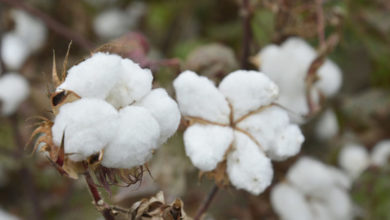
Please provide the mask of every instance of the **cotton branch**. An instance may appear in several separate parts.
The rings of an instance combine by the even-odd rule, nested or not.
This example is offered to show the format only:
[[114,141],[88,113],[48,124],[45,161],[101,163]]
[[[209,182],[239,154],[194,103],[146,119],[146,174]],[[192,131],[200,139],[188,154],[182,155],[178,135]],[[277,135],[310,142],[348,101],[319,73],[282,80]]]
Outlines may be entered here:
[[199,220],[208,209],[212,202],[215,197],[216,196],[219,189],[219,187],[215,184],[209,193],[207,197],[202,203],[200,207],[198,209],[195,217],[194,220]]
[[249,58],[248,60],[250,53],[250,45],[252,36],[251,29],[251,21],[252,13],[249,0],[244,0],[242,1],[241,12],[242,17],[243,33],[243,42],[242,49],[241,66],[244,70],[249,68]]
[[47,14],[27,4],[20,0],[0,0],[0,2],[25,11],[30,14],[38,18],[44,22],[48,28],[49,28],[56,33],[64,37],[65,38],[74,42],[83,48],[87,50],[89,50],[93,48],[94,47],[92,43],[87,40],[77,33],[60,23],[52,18]]
[[316,0],[316,4],[317,22],[317,29],[318,37],[320,44],[320,46],[324,46],[325,42],[325,25],[323,9],[322,5],[323,1],[324,0]]

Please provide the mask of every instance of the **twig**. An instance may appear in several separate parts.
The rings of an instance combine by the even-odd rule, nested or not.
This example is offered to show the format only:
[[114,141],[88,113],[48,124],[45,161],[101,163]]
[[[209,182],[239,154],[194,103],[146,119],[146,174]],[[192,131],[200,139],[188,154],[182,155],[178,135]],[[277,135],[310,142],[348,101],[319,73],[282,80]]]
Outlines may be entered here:
[[318,37],[320,45],[320,47],[323,47],[325,43],[325,23],[323,9],[323,5],[322,7],[323,0],[316,0],[316,4],[317,22],[317,29]]
[[242,51],[241,64],[241,68],[245,69],[249,69],[249,64],[250,46],[252,34],[251,31],[251,18],[252,16],[251,11],[250,4],[249,0],[243,0],[242,3],[241,9],[243,26],[243,40]]
[[219,189],[219,188],[215,183],[213,187],[207,197],[202,203],[200,207],[199,207],[195,216],[194,220],[199,220],[202,216],[208,209],[212,202],[215,197],[216,196]]
[[20,0],[0,0],[0,2],[2,2],[16,8],[23,10],[40,19],[46,24],[46,26],[58,34],[69,40],[71,40],[85,49],[88,50],[92,49],[94,47],[92,43],[87,40],[77,33],[60,23],[52,18],[47,14],[27,4]]
[[110,206],[106,204],[100,195],[100,194],[95,184],[94,183],[89,171],[86,171],[84,174],[85,179],[87,183],[89,190],[93,198],[94,202],[94,203],[103,216],[106,220],[115,220],[114,216],[112,215]]

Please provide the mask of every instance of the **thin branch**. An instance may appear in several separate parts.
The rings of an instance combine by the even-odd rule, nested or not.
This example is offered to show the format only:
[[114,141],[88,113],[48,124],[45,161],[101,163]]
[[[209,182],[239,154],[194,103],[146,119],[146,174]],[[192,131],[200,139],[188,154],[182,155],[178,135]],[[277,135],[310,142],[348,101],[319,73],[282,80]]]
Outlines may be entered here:
[[199,207],[195,216],[194,220],[200,220],[203,215],[208,209],[216,195],[219,190],[219,188],[215,183],[213,187],[207,197],[202,203],[200,207]]
[[69,28],[60,23],[52,18],[47,14],[27,4],[20,0],[0,0],[0,2],[4,3],[16,8],[23,10],[32,15],[38,18],[44,22],[48,28],[52,30],[58,34],[69,40],[71,40],[85,49],[88,50],[92,49],[94,46],[93,44],[83,37]]
[[324,46],[325,42],[325,24],[323,8],[323,0],[316,0],[316,4],[317,22],[317,32],[320,45],[320,47]]
[[242,53],[241,62],[241,68],[246,69],[250,68],[249,67],[250,46],[252,36],[251,29],[251,19],[252,15],[249,0],[244,0],[242,1],[241,12],[242,13],[243,37]]

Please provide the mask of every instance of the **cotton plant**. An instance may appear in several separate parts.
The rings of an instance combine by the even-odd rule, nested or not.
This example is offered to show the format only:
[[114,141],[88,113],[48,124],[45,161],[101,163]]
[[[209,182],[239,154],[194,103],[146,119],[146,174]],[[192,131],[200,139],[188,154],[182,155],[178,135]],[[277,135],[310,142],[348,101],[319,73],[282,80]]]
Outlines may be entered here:
[[[306,42],[303,39],[296,37],[289,38],[279,46],[272,44],[263,48],[253,60],[258,65],[260,70],[264,73],[279,86],[280,94],[276,102],[282,105],[296,114],[301,116],[305,116],[309,114],[309,105],[307,97],[307,88],[306,77],[311,63],[316,59],[317,55],[316,51]],[[311,100],[318,106],[322,99],[334,96],[340,88],[342,83],[342,77],[340,68],[335,63],[327,58],[317,71],[317,79],[309,92]]]
[[239,70],[228,74],[217,87],[207,78],[190,71],[183,72],[173,82],[177,100],[181,113],[189,122],[189,126],[184,133],[184,142],[186,154],[191,160],[194,166],[202,172],[212,175],[219,185],[226,185],[230,183],[238,189],[243,189],[253,194],[257,195],[264,191],[271,183],[273,176],[273,171],[271,160],[279,161],[295,155],[300,151],[304,138],[298,126],[290,122],[287,112],[282,108],[273,104],[278,95],[278,87],[263,72]]
[[350,177],[350,178],[354,180],[360,176],[367,168],[371,166],[380,167],[384,167],[389,165],[390,155],[390,140],[382,140],[375,145],[371,152],[368,152],[366,148],[363,146],[355,144],[348,144],[343,147],[339,155],[339,163],[340,165]]
[[12,70],[19,70],[29,56],[33,53],[40,49],[44,44],[47,37],[47,29],[42,22],[33,17],[32,17],[25,12],[20,10],[11,10],[11,17],[16,25],[13,30],[3,34],[1,41],[1,56],[3,60],[6,67]]
[[20,105],[29,95],[29,85],[27,80],[21,75],[17,73],[11,73],[7,73],[1,76],[0,77],[0,110],[1,115],[6,116],[12,115],[17,110]]
[[131,184],[139,180],[142,175],[143,165],[149,160],[156,149],[175,133],[180,121],[180,114],[177,104],[162,88],[152,89],[153,76],[149,69],[143,69],[131,60],[113,54],[98,52],[68,70],[65,78],[59,78],[54,63],[53,68],[53,81],[56,88],[51,97],[52,110],[54,115],[54,120],[44,120],[42,124],[33,134],[44,133],[36,140],[36,147],[40,144],[45,144],[39,150],[45,152],[61,173],[70,177],[76,178],[87,169],[95,172],[97,176],[106,180],[99,179],[104,183],[116,183],[115,173],[119,179],[126,183]]
[[350,179],[341,171],[334,167],[325,164],[309,157],[301,157],[289,170],[286,176],[286,180],[275,185],[271,191],[271,203],[273,208],[282,220],[330,220],[344,220],[353,219],[354,215],[353,206],[348,191],[350,187],[351,183]]

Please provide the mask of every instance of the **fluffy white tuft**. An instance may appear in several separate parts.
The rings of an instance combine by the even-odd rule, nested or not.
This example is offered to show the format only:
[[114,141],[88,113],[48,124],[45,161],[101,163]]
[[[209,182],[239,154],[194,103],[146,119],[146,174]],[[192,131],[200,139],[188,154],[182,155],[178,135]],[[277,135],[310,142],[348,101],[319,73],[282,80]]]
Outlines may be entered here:
[[362,146],[355,145],[353,144],[349,144],[342,149],[339,155],[339,163],[342,168],[347,172],[349,176],[353,178],[357,178],[369,165],[370,161],[369,160],[369,156],[367,150]]
[[154,151],[158,146],[158,142],[160,135],[160,128],[158,123],[147,109],[137,106],[129,106],[120,110],[119,115],[119,124],[117,127],[117,132],[108,146],[105,150],[102,165],[111,168],[130,168],[142,165],[148,161],[152,155]]
[[390,140],[383,140],[376,144],[372,151],[371,156],[371,160],[373,165],[380,166],[384,166],[388,164],[389,164],[390,156]]
[[160,128],[160,134],[159,143],[162,144],[170,137],[175,133],[179,125],[181,117],[179,109],[177,104],[167,93],[164,89],[154,89],[144,98],[139,102],[135,104],[144,107],[150,111],[155,119],[158,121]]
[[273,101],[277,98],[278,94],[278,87],[267,76],[262,73],[254,71],[239,70],[231,73],[223,79],[219,86],[219,89],[224,95],[228,101],[232,105],[234,116],[234,120],[236,120],[252,111],[259,109],[260,107],[269,105]]
[[95,31],[97,35],[103,38],[112,38],[117,37],[125,33],[129,30],[128,28],[127,15],[125,12],[118,9],[109,9],[99,14],[94,20],[93,26]]
[[322,140],[327,140],[332,138],[336,136],[339,130],[339,128],[338,123],[336,115],[334,111],[330,109],[327,109],[321,116],[316,126],[315,131],[317,137]]
[[259,195],[261,193],[270,185],[273,177],[273,171],[270,159],[266,157],[257,145],[245,135],[239,132],[235,132],[234,135],[235,137],[233,145],[235,150],[229,154],[227,160],[227,173],[232,184],[234,186],[238,189],[243,189],[255,195]]
[[296,155],[300,150],[301,146],[305,139],[300,129],[297,125],[293,125],[291,124],[281,131],[280,135],[276,136],[274,146],[267,151],[268,155],[272,160],[276,160],[279,161],[284,160],[289,157]]
[[71,159],[75,161],[85,160],[88,157],[98,152],[108,145],[117,130],[118,124],[118,114],[116,109],[104,101],[96,99],[81,99],[74,102],[63,105],[60,109],[58,114],[55,119],[52,129],[54,143],[59,147],[64,133],[65,135],[65,153],[69,154]]
[[227,102],[225,98],[210,80],[205,77],[199,76],[193,72],[189,71],[185,71],[176,78],[173,83],[176,93],[177,100],[181,111],[184,116],[199,117],[210,121],[227,124],[229,123],[229,118],[230,110]]
[[4,33],[1,43],[2,47],[1,48],[1,55],[5,65],[10,69],[15,70],[19,70],[31,52],[30,51],[26,45],[22,38],[14,33],[6,33],[5,35]]
[[29,86],[27,80],[22,76],[16,73],[8,73],[3,75],[0,79],[0,93],[1,113],[4,115],[9,115],[15,112],[19,105],[28,97],[29,93]]
[[233,139],[233,131],[230,127],[226,127],[210,125],[194,124],[187,129],[184,134],[184,140],[186,153],[196,167],[203,171],[210,171],[216,168],[217,164],[222,161],[226,151],[232,143]]

